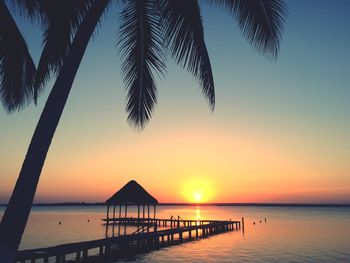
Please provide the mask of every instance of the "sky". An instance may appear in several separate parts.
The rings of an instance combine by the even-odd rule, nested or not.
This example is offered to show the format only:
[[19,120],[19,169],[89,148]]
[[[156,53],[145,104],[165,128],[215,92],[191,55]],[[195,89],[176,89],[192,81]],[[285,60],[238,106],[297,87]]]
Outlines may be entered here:
[[[129,126],[125,109],[126,94],[120,72],[120,59],[116,45],[118,37],[118,6],[112,6],[104,18],[98,32],[89,44],[53,140],[43,169],[34,202],[103,202],[130,180],[134,179],[161,202],[207,202],[350,203],[350,51],[349,15],[350,1],[344,0],[289,0],[285,29],[277,62],[269,60],[259,53],[242,37],[235,21],[222,10],[210,7],[201,2],[206,42],[212,65],[216,91],[216,108],[212,113],[195,79],[188,73],[169,59],[166,77],[158,80],[158,104],[148,125],[140,132]],[[9,199],[34,130],[53,82],[51,81],[36,106],[31,105],[18,113],[8,114],[0,109],[0,203],[6,203]],[[16,16],[33,58],[37,63],[42,48],[40,31],[37,27]]]

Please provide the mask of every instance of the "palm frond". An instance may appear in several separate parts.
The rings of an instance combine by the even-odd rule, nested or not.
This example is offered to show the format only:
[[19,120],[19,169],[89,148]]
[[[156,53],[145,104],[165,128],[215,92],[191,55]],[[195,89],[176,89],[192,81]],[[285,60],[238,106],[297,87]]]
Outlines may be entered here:
[[41,6],[42,0],[41,1],[35,0],[11,0],[11,2],[15,8],[18,8],[21,14],[28,17],[33,19],[38,18],[40,18],[42,14],[40,6]]
[[127,91],[128,90],[126,111],[128,112],[128,122],[142,129],[150,118],[157,99],[156,84],[154,78],[154,72],[162,74],[165,68],[161,33],[158,20],[154,10],[155,0],[130,0],[125,2],[126,6],[121,15],[121,19],[120,38],[119,43],[123,59],[122,68],[122,72]]
[[58,73],[68,52],[75,34],[81,23],[95,0],[62,0],[58,1],[42,0],[41,6],[44,18],[42,19],[43,35],[43,43],[44,47],[40,58],[34,84],[35,94],[35,100],[41,91],[50,77]]
[[277,56],[279,51],[282,32],[284,28],[284,18],[287,13],[287,9],[283,0],[206,0],[211,3],[227,10],[237,21],[244,37],[259,51],[275,59]]
[[214,83],[210,61],[207,49],[205,44],[203,28],[199,5],[197,0],[163,0],[158,3],[157,9],[159,10],[163,28],[164,28],[164,34],[165,42],[170,50],[177,63],[180,64],[195,76],[200,82],[204,94],[208,100],[210,105],[213,109],[215,105],[215,96]]
[[33,96],[33,79],[36,69],[33,61],[30,55],[25,41],[3,0],[1,0],[0,3],[0,90],[1,100],[4,107],[9,113],[20,109],[32,100]]

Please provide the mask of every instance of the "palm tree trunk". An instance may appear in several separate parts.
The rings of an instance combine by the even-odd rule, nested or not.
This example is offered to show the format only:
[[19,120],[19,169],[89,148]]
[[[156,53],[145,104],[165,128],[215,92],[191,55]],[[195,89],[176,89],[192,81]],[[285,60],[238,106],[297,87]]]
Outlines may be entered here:
[[31,208],[41,172],[44,162],[57,126],[72,86],[73,82],[91,36],[102,14],[110,0],[97,0],[82,24],[75,37],[68,55],[51,91],[37,125],[28,150],[13,192],[2,219],[0,226],[0,263],[14,262],[17,250],[21,240]]

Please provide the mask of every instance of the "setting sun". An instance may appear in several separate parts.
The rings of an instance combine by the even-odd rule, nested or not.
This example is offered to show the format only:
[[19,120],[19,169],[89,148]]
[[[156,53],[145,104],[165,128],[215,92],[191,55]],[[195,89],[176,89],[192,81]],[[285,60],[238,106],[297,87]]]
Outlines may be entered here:
[[213,199],[214,193],[214,188],[212,182],[211,182],[206,179],[201,179],[193,178],[195,179],[191,179],[182,186],[182,194],[187,201],[191,203],[204,203],[208,202]]
[[202,200],[202,193],[198,191],[197,191],[193,193],[193,198],[195,202],[200,203]]

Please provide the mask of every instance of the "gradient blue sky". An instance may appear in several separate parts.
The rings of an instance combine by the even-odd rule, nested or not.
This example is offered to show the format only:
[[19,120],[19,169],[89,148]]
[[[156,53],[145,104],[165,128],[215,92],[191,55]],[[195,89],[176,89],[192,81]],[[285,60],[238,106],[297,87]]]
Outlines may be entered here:
[[[151,121],[140,134],[127,124],[124,108],[126,95],[120,75],[120,59],[115,48],[118,28],[118,9],[114,5],[106,15],[99,32],[88,48],[79,71],[51,147],[39,185],[36,202],[85,201],[103,201],[129,180],[136,179],[161,201],[168,202],[191,201],[191,195],[201,190],[205,202],[329,202],[350,203],[350,51],[349,14],[350,0],[291,0],[287,2],[289,11],[278,60],[274,62],[257,53],[241,35],[235,21],[221,10],[202,5],[206,41],[211,59],[217,94],[215,112],[211,113],[196,81],[185,71],[170,61],[165,79],[159,81],[158,105]],[[51,82],[45,94],[41,96],[37,108],[31,105],[18,113],[7,115],[4,110],[0,111],[0,202],[7,202],[13,187],[31,137],[52,84]],[[39,58],[41,47],[40,30],[18,18],[20,26],[35,60]]]

